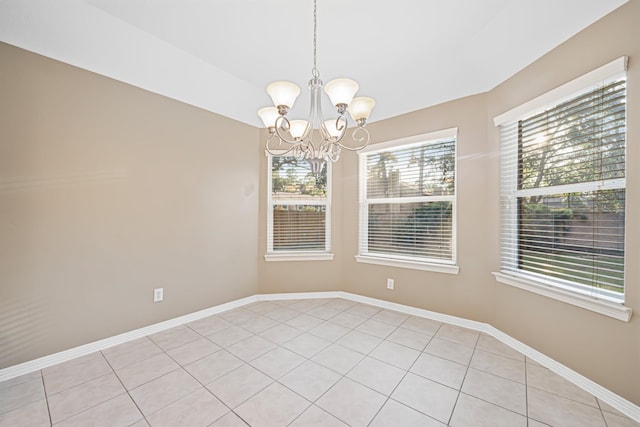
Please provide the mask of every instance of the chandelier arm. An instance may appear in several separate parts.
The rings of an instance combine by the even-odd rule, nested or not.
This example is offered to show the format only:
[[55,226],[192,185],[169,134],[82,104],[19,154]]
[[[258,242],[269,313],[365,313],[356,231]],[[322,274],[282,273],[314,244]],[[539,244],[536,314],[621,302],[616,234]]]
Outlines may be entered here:
[[281,133],[281,129],[287,131],[290,127],[290,123],[288,119],[283,115],[281,115],[276,118],[275,124],[274,122],[275,133],[281,142],[284,142],[293,145],[300,143],[295,139],[289,139],[285,134]]
[[[370,135],[368,130],[362,127],[357,127],[353,132],[351,136],[353,141],[357,143],[363,143],[356,147],[350,147],[343,144],[338,141],[335,143],[342,148],[352,151],[358,151],[364,148],[369,144],[370,140]],[[358,136],[359,133],[363,133],[365,135]]]
[[280,139],[275,133],[270,135],[267,139],[265,146],[266,151],[271,155],[278,157],[287,155],[295,149],[297,145],[292,145],[287,149],[283,151],[282,148],[274,148],[269,146],[274,143],[271,141],[278,140],[278,147],[281,147],[283,141],[284,140]]

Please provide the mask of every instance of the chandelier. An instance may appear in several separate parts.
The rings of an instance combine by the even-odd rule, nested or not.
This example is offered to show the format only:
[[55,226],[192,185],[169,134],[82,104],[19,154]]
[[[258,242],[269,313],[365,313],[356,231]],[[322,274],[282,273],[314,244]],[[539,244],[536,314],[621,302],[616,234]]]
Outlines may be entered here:
[[[266,89],[275,106],[261,108],[258,113],[269,133],[266,144],[266,150],[273,156],[293,156],[300,160],[306,160],[311,166],[313,172],[318,173],[326,160],[337,162],[342,148],[353,151],[362,150],[370,141],[370,135],[365,125],[375,104],[375,99],[367,97],[354,97],[359,88],[358,82],[347,78],[338,78],[327,83],[324,89],[337,113],[335,120],[324,120],[321,105],[321,92],[323,85],[316,63],[317,23],[317,0],[314,0],[313,55],[312,77],[308,84],[310,92],[310,112],[307,120],[290,120],[287,116],[300,92],[300,88],[294,83],[287,81],[276,81],[269,84]],[[350,136],[351,141],[348,145],[343,143],[347,132],[348,122],[345,113],[348,111],[356,126]]]

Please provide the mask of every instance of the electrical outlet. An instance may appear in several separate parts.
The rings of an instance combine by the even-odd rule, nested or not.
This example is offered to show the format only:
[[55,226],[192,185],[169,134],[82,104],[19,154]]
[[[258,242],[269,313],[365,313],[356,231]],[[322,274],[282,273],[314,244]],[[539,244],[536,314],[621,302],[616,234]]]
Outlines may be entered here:
[[154,291],[153,297],[154,302],[158,302],[163,301],[163,288],[155,288]]
[[388,278],[387,281],[387,289],[393,290],[394,288],[394,279],[390,278]]

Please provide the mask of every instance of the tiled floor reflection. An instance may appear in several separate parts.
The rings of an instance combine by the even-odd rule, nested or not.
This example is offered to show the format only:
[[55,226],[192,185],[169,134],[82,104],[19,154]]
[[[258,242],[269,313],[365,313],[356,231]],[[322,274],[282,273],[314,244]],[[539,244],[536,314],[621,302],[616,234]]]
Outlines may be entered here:
[[486,334],[342,299],[313,299],[259,302],[180,326],[1,383],[0,388],[0,427],[9,426],[281,426],[505,426],[509,427],[572,426],[640,426],[608,405]]

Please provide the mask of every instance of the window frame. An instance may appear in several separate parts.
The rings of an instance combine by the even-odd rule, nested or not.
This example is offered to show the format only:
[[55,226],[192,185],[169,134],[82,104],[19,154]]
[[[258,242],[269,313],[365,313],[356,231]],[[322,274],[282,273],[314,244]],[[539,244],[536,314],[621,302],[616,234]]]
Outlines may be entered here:
[[[589,290],[577,285],[571,286],[559,279],[533,273],[520,272],[518,268],[512,267],[518,251],[512,249],[518,245],[517,208],[518,198],[532,193],[532,189],[518,189],[517,180],[517,168],[509,164],[518,148],[509,144],[518,144],[517,137],[507,139],[502,133],[517,131],[518,121],[532,116],[547,109],[552,108],[578,96],[595,90],[626,75],[628,57],[621,57],[521,105],[494,118],[494,125],[500,128],[501,174],[500,201],[500,233],[501,271],[492,273],[498,282],[509,285],[624,321],[630,321],[632,309],[624,306],[624,292],[621,298],[593,289]],[[554,194],[583,190],[588,186],[583,183],[576,183],[538,189],[534,192]],[[593,188],[587,191],[596,191],[601,189],[626,188],[626,178],[619,178],[603,184],[594,183]],[[625,270],[628,255],[625,250],[624,257]],[[629,235],[625,228],[625,242]],[[628,209],[625,203],[625,214]]]
[[[286,153],[286,151],[274,151],[273,155],[265,150],[265,155],[267,158],[267,250],[264,256],[265,261],[320,261],[333,260],[334,256],[332,252],[331,227],[332,229],[331,212],[332,174],[332,162],[327,160],[327,172],[326,195],[324,200],[297,199],[293,197],[285,202],[282,201],[274,202],[272,189],[273,179],[272,162],[274,155],[277,156]],[[299,204],[325,206],[325,249],[321,250],[316,249],[310,250],[273,250],[274,227],[273,220],[273,208],[277,205],[301,205]],[[284,156],[287,157],[296,157],[294,156]]]
[[[459,269],[457,262],[457,199],[458,169],[457,154],[458,128],[455,127],[371,145],[358,152],[359,174],[359,218],[358,253],[355,257],[356,261],[360,263],[374,264],[395,267],[451,274],[459,274]],[[405,149],[422,145],[426,143],[434,143],[438,141],[454,138],[454,194],[449,196],[429,196],[407,197],[402,198],[403,203],[423,201],[450,201],[452,205],[452,226],[451,259],[440,259],[410,256],[398,254],[372,252],[368,252],[368,235],[369,221],[368,206],[371,204],[367,198],[367,157],[378,153],[395,149]],[[389,202],[395,198],[387,198],[385,199],[371,199],[378,203]]]

